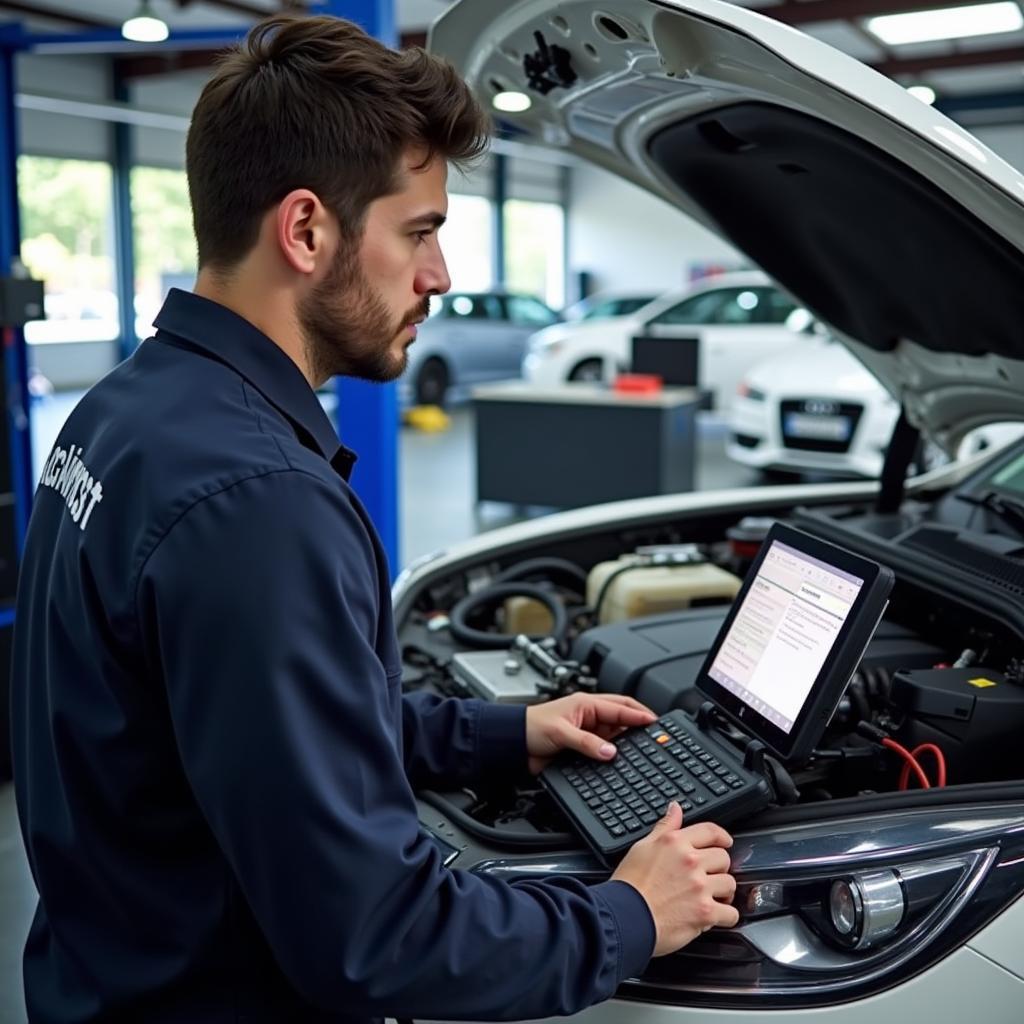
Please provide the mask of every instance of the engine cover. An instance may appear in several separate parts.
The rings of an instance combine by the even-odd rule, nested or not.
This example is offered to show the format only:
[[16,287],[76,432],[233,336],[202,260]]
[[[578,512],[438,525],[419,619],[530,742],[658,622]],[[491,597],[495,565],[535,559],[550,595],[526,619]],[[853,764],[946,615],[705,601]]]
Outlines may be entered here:
[[[726,607],[687,610],[596,627],[580,635],[573,646],[571,657],[589,668],[596,680],[598,692],[620,693],[632,696],[660,714],[677,707],[693,711],[700,702],[693,691],[697,676],[728,611]],[[879,626],[861,663],[862,668],[880,667],[889,670],[930,667],[944,658],[944,652],[904,627],[883,621]]]

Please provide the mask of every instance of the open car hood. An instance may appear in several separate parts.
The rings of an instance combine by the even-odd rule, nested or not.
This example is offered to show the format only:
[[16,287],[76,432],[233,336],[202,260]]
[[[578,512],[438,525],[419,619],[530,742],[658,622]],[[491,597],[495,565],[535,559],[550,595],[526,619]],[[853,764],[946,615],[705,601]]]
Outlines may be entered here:
[[949,451],[973,426],[1024,417],[1024,177],[949,119],[907,93],[904,88],[831,47],[757,13],[711,0],[461,0],[434,24],[429,47],[451,59],[486,103],[503,89],[527,92],[534,102],[527,112],[501,115],[530,141],[567,150],[662,197],[731,243],[822,319],[901,402],[911,420]]

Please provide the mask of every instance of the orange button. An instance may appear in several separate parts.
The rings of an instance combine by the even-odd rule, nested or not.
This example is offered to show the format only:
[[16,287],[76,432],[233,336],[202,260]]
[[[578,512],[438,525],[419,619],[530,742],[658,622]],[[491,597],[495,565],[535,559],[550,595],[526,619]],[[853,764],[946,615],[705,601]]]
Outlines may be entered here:
[[654,741],[660,744],[664,744],[670,742],[670,736],[664,733],[663,733],[656,737]]

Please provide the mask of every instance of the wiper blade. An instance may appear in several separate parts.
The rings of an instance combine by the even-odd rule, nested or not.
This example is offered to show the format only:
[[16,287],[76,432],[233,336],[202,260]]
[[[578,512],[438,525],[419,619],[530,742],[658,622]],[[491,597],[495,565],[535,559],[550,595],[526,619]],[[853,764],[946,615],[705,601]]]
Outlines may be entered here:
[[994,491],[988,491],[981,495],[959,493],[954,496],[962,501],[987,509],[995,513],[1022,532],[1024,532],[1024,503],[1013,498]]

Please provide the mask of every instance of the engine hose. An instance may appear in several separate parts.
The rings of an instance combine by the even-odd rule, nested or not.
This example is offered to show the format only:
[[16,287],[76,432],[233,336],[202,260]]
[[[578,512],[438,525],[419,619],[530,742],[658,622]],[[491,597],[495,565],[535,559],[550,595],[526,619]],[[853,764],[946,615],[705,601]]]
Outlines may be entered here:
[[871,709],[867,697],[863,678],[859,673],[855,673],[848,686],[848,693],[855,710],[858,721],[871,721]]
[[538,576],[563,585],[568,589],[581,594],[585,593],[587,574],[576,564],[566,559],[554,557],[540,557],[525,560],[508,567],[496,575],[494,582],[498,583],[524,580]]
[[483,609],[512,597],[527,597],[544,605],[553,617],[553,627],[550,634],[532,635],[531,640],[543,640],[549,635],[560,641],[567,628],[568,620],[566,611],[560,600],[549,591],[537,585],[520,582],[495,584],[466,596],[453,607],[449,614],[449,626],[452,637],[459,642],[472,648],[492,650],[508,648],[515,639],[515,634],[496,633],[474,628],[468,624],[469,617]]
[[569,833],[530,833],[506,831],[489,826],[477,821],[442,795],[432,790],[422,790],[417,793],[419,798],[444,814],[454,823],[475,837],[493,843],[519,847],[530,847],[536,849],[553,849],[578,844],[576,837]]
[[880,698],[883,703],[888,704],[890,698],[892,687],[892,674],[889,669],[883,666],[876,666],[874,670],[876,676],[878,693]]
[[862,668],[857,672],[863,679],[869,698],[876,703],[886,703],[890,686],[890,674],[883,666],[875,666],[870,668]]
[[628,562],[612,570],[603,582],[597,594],[593,608],[593,620],[595,625],[600,625],[601,610],[605,599],[612,585],[617,578],[625,573],[641,568],[649,568],[649,562]]

